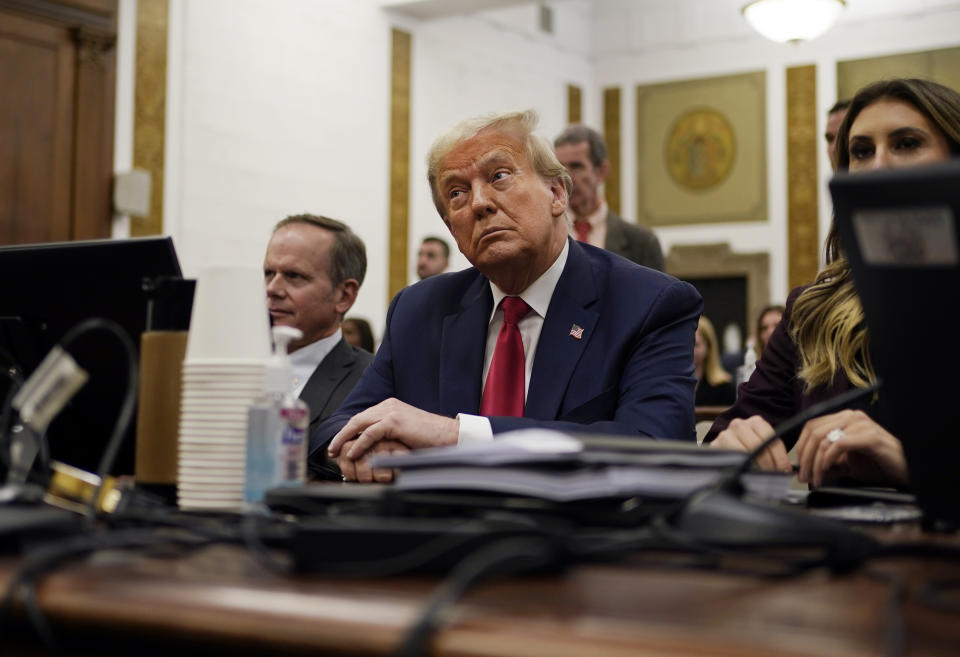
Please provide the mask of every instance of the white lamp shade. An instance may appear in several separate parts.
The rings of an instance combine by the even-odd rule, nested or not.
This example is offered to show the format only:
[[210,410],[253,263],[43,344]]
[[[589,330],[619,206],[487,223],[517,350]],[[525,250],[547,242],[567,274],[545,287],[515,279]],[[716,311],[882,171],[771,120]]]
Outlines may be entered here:
[[777,42],[808,40],[819,37],[833,25],[845,5],[845,0],[755,0],[742,8],[742,12],[752,27],[765,37]]

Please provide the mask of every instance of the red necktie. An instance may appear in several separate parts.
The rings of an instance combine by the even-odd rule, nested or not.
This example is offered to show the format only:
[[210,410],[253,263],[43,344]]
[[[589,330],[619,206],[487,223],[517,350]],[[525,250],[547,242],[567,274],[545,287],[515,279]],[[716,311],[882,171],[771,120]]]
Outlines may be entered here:
[[524,413],[525,397],[525,358],[522,340],[517,324],[531,309],[520,297],[507,296],[502,300],[501,305],[504,315],[504,321],[499,333],[488,373],[480,410],[482,416],[505,416],[522,417]]
[[592,227],[588,221],[574,221],[574,228],[577,236],[577,240],[583,242],[589,242],[588,238]]

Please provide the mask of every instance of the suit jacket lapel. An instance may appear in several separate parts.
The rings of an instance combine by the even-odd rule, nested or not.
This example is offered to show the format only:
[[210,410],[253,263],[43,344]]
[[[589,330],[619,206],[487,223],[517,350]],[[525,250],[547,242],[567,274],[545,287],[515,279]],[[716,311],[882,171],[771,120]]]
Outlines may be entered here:
[[[557,417],[576,366],[592,336],[599,314],[588,307],[598,298],[596,284],[589,259],[577,242],[571,240],[567,263],[552,296],[539,340],[526,402],[525,416],[540,419],[553,419]],[[578,327],[583,329],[582,336],[579,340],[571,334]]]
[[446,316],[443,321],[440,351],[439,376],[439,395],[441,412],[448,415],[454,415],[459,412],[478,414],[482,394],[481,383],[488,324],[492,308],[492,296],[487,279],[478,273],[477,278],[464,295],[459,312]]
[[315,369],[302,390],[300,397],[308,404],[311,414],[311,424],[319,417],[326,407],[330,397],[337,386],[348,373],[355,360],[352,350],[345,340],[341,339]]
[[605,249],[617,253],[624,253],[628,245],[626,235],[618,217],[611,212],[608,211],[606,222],[607,231],[605,241]]

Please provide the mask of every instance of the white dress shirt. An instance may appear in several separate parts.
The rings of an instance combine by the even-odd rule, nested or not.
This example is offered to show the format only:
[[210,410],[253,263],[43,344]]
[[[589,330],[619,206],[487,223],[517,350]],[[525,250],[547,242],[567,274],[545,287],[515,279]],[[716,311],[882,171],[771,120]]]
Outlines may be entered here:
[[295,397],[299,397],[308,380],[318,366],[342,338],[342,332],[339,327],[333,334],[305,346],[295,351],[290,354],[293,378],[291,384],[291,391]]
[[[525,355],[525,398],[528,390],[537,346],[547,310],[556,286],[563,271],[568,256],[569,242],[565,241],[561,252],[551,267],[518,296],[530,306],[531,311],[518,322]],[[490,286],[493,297],[493,311],[489,321],[481,386],[484,388],[499,333],[503,323],[503,312],[499,304],[508,295],[491,282]],[[488,417],[459,413],[457,417],[460,422],[458,444],[493,440],[493,433]]]
[[572,220],[569,224],[569,234],[575,239],[577,239],[577,234],[574,225],[574,221],[586,221],[590,224],[591,229],[588,235],[588,243],[599,248],[605,248],[605,242],[607,230],[607,217],[609,210],[608,206],[605,200],[601,198],[598,208],[592,213],[586,217],[575,217],[570,213]]

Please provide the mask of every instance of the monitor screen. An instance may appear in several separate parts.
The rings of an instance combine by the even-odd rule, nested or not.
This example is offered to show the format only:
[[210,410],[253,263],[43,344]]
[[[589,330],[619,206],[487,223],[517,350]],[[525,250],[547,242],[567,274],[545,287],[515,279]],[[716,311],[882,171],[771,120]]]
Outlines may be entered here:
[[[127,332],[139,353],[140,336],[147,326],[148,299],[158,280],[183,280],[171,237],[129,239],[83,241],[0,247],[0,280],[6,281],[0,300],[0,356],[6,368],[16,367],[25,379],[66,332],[86,319],[97,317],[113,320]],[[123,348],[115,337],[100,330],[79,337],[67,350],[91,377],[47,430],[51,458],[95,472],[116,420],[126,388],[126,363]],[[135,421],[131,423],[113,469],[114,474],[132,474]],[[4,397],[11,384],[7,376],[0,383]],[[187,329],[186,325],[164,327]]]
[[960,158],[941,163],[860,173],[838,173],[830,183],[834,203],[836,227],[855,282],[869,332],[870,353],[878,376],[883,382],[878,396],[882,425],[902,442],[911,476],[911,484],[927,519],[960,524],[960,507],[956,503],[960,488],[955,466],[960,456],[960,443],[956,439],[954,408],[960,395],[960,384],[955,373],[960,363],[960,344],[954,335],[960,319],[960,309],[954,300],[960,284]]

